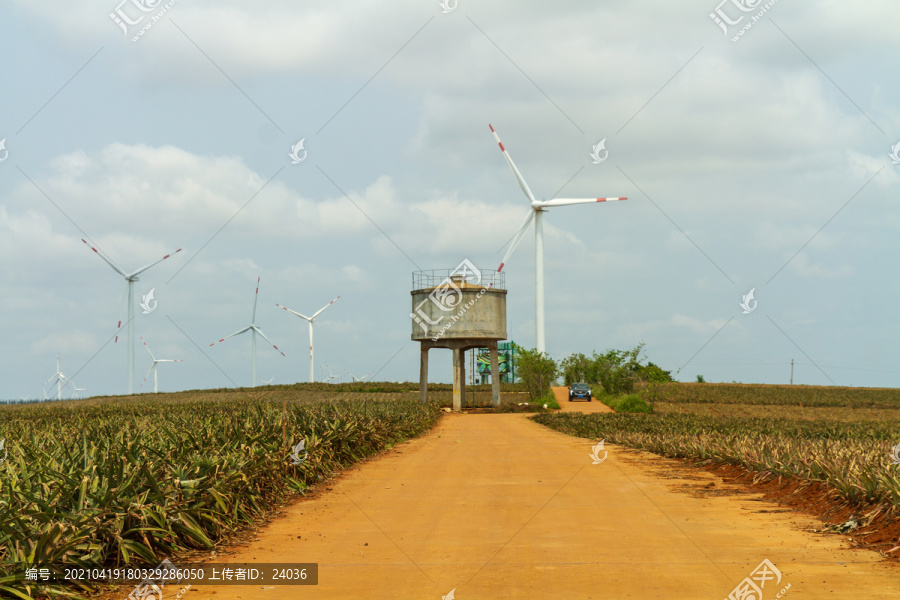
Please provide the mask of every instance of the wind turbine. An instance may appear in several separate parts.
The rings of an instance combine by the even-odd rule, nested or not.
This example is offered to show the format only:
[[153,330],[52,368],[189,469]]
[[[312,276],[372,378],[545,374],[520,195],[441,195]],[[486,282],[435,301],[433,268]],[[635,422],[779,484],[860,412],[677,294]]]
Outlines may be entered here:
[[374,373],[375,372],[371,372],[364,376],[360,378],[355,377],[349,370],[345,369],[347,372],[351,377],[354,383],[355,382],[361,382],[363,381]]
[[141,337],[143,344],[150,355],[153,362],[144,379],[141,385],[141,388],[151,373],[152,372],[154,376],[154,393],[158,393],[158,371],[156,370],[158,363],[165,362],[182,362],[182,359],[156,359],[150,350],[145,340]]
[[257,367],[256,344],[256,335],[258,334],[270,344],[277,351],[283,356],[285,356],[283,352],[267,338],[258,325],[255,324],[255,320],[258,297],[259,283],[260,279],[258,276],[258,280],[254,298],[253,307],[251,318],[251,323],[247,326],[209,345],[211,346],[220,343],[227,339],[244,333],[248,331],[251,332],[252,370],[252,385],[254,388],[257,384]]
[[530,209],[522,225],[514,237],[507,252],[498,269],[498,273],[502,270],[510,256],[522,239],[532,220],[535,222],[535,286],[536,322],[536,347],[539,353],[545,352],[544,270],[543,251],[543,229],[542,214],[552,207],[600,202],[627,200],[625,197],[591,198],[582,199],[566,198],[559,198],[542,201],[536,200],[526,182],[509,155],[493,127],[489,124],[491,130],[520,187],[530,201]]
[[308,317],[302,314],[287,308],[281,305],[276,303],[277,306],[287,311],[308,321],[310,342],[310,362],[309,381],[314,383],[313,350],[313,324],[316,318],[320,314],[338,299],[341,297],[339,296],[312,315],[312,317]]
[[[60,370],[60,363],[59,354],[57,353],[57,361],[56,373],[45,382],[42,387],[44,394],[45,400],[50,399],[47,395],[46,388],[48,384],[56,383],[57,389],[57,400],[61,400],[61,394],[62,388],[66,386],[70,383],[74,384],[71,380],[64,375]],[[63,382],[67,382],[64,385]]]
[[337,378],[337,376],[333,374],[327,366],[328,365],[323,365],[322,369],[328,373],[328,376],[323,379],[324,382],[329,382],[332,380]]
[[[106,262],[118,273],[125,278],[127,285],[127,321],[128,331],[127,352],[127,388],[128,394],[133,394],[134,370],[134,282],[139,281],[138,275],[143,272],[182,250],[181,247],[171,254],[167,254],[160,259],[141,268],[131,273],[126,273],[108,258],[103,252],[92,246],[85,239],[81,240]],[[120,319],[116,328],[120,329],[122,324]],[[118,334],[115,339],[117,343]]]
[[87,388],[80,388],[76,386],[74,388],[73,395],[73,399],[78,399],[78,392],[82,391],[86,391]]

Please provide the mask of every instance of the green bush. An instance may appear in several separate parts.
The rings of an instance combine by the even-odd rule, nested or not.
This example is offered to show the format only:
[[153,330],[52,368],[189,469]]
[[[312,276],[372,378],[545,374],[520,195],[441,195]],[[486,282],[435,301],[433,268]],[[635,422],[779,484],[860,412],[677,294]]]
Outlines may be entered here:
[[652,405],[648,404],[642,397],[636,394],[628,394],[630,395],[621,396],[615,399],[613,408],[618,412],[639,413],[649,413],[653,412]]
[[648,364],[639,366],[635,373],[640,380],[651,383],[663,383],[673,381],[670,371],[666,371],[657,365],[649,361]]
[[514,346],[517,357],[518,376],[529,394],[532,401],[536,402],[549,394],[552,396],[551,386],[555,385],[558,375],[557,363],[545,353],[539,352],[535,349],[527,350],[515,344]]
[[602,392],[598,394],[595,394],[595,398],[599,400],[611,408],[618,413],[653,413],[652,404],[646,401],[641,395],[637,394],[618,395],[618,396],[606,394]]

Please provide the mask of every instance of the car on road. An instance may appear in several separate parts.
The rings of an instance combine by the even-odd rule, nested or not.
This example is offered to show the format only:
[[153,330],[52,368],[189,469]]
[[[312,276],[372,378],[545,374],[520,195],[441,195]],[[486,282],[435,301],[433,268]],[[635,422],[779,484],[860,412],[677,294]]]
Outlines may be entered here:
[[590,402],[592,399],[590,385],[583,383],[576,383],[569,386],[569,401],[572,401],[576,399],[584,400],[585,399]]

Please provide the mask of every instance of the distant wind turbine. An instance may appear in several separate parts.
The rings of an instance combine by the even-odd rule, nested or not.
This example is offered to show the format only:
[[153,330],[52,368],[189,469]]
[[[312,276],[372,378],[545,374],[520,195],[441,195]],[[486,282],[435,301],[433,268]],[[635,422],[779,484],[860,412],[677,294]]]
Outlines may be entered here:
[[[103,252],[92,246],[85,239],[81,240],[89,247],[118,273],[125,278],[127,285],[127,323],[128,331],[127,352],[127,394],[133,394],[134,370],[134,282],[139,281],[138,275],[160,262],[181,251],[181,247],[171,254],[167,254],[160,259],[141,268],[131,273],[127,273],[120,268],[108,257]],[[122,323],[120,319],[117,328],[121,328]]]
[[255,322],[259,286],[260,278],[258,277],[251,318],[251,323],[247,326],[211,344],[213,346],[230,338],[244,333],[249,331],[251,333],[252,375],[252,385],[254,388],[257,384],[257,370],[256,335],[258,334],[270,344],[277,351],[283,356],[285,356],[283,352],[273,343],[266,336]]
[[316,317],[335,302],[341,296],[338,296],[310,317],[304,315],[276,303],[277,306],[287,311],[308,321],[310,342],[310,362],[309,381],[314,383],[314,373],[313,358],[314,354],[313,347],[313,324],[315,321]]
[[157,364],[163,362],[182,362],[182,359],[156,359],[145,340],[141,337],[144,346],[150,355],[153,362],[144,379],[141,384],[141,388],[151,373],[152,371],[154,378],[154,393],[158,393],[158,377]]
[[329,382],[338,377],[330,371],[326,363],[326,365],[323,365],[322,369],[328,373],[328,376],[323,379],[324,382]]
[[366,375],[362,377],[358,378],[352,374],[349,370],[345,369],[347,372],[351,377],[354,383],[355,382],[361,382],[363,381],[374,373],[374,371],[369,373]]
[[614,201],[626,200],[626,197],[592,198],[581,199],[565,198],[560,198],[543,201],[536,200],[527,184],[506,150],[493,127],[489,126],[520,187],[530,202],[531,206],[524,222],[514,237],[506,254],[498,269],[500,272],[526,232],[533,219],[535,223],[535,285],[536,319],[536,347],[538,352],[545,353],[544,269],[543,250],[543,228],[542,215],[548,208],[567,205]]
[[57,400],[62,400],[62,389],[71,383],[75,384],[60,371],[60,362],[59,355],[57,352],[56,369],[56,373],[47,380],[42,386],[44,394],[45,400],[49,398],[46,391],[47,385],[50,384],[55,383],[57,387]]

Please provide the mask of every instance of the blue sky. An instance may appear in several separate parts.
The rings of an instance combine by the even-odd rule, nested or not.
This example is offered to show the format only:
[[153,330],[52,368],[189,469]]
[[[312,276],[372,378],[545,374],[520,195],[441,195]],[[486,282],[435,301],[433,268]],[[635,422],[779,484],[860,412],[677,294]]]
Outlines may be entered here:
[[[259,343],[259,377],[286,384],[308,378],[306,323],[274,306],[275,302],[307,314],[342,296],[316,323],[316,375],[379,372],[378,379],[417,379],[418,352],[410,338],[410,274],[417,269],[452,268],[464,259],[493,270],[529,208],[487,128],[491,122],[538,198],[628,196],[627,202],[556,208],[545,219],[547,347],[553,357],[645,344],[646,357],[686,380],[787,383],[793,358],[795,384],[900,386],[897,257],[900,253],[899,167],[888,154],[900,140],[900,82],[894,30],[900,8],[886,1],[805,5],[777,1],[735,43],[731,37],[765,5],[754,0],[669,2],[458,3],[446,14],[438,1],[266,3],[176,1],[136,43],[130,37],[166,5],[155,0],[116,2],[13,1],[0,7],[0,137],[8,154],[0,165],[0,398],[39,397],[60,353],[63,372],[91,394],[125,393],[125,342],[111,343],[124,306],[125,282],[80,241],[85,236],[128,271],[181,247],[182,252],[144,273],[135,287],[137,301],[152,288],[159,305],[150,315],[136,309],[135,328],[158,356],[185,361],[160,366],[161,391],[250,384],[250,340],[244,335],[211,348],[208,344],[248,324],[257,277],[261,278],[257,323],[287,356]],[[528,234],[507,265],[509,335],[522,346],[534,346],[534,241]],[[431,379],[449,381],[449,352],[434,352]],[[150,357],[136,340],[136,386],[150,367]],[[137,23],[126,36],[108,15],[118,9]],[[738,23],[725,35],[709,15],[718,9]],[[594,165],[589,152],[604,138],[609,158]],[[308,157],[293,165],[288,153],[301,138]],[[752,288],[758,305],[747,315],[738,304]]]

